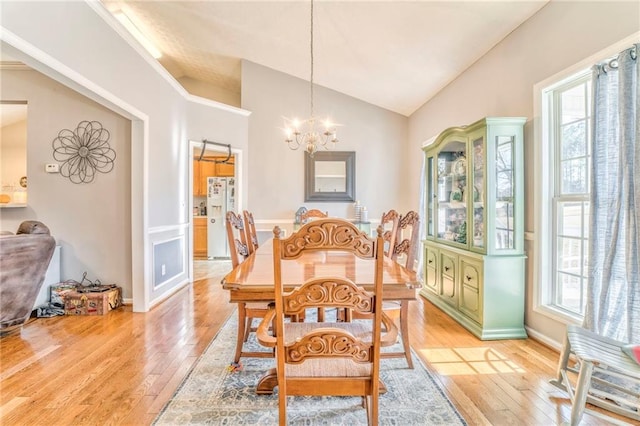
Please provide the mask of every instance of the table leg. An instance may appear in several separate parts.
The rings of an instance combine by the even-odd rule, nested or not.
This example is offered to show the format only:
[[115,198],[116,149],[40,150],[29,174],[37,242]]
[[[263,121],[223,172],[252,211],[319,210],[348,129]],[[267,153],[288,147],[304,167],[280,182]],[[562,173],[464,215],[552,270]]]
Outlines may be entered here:
[[238,326],[237,337],[236,350],[234,358],[234,362],[237,363],[239,362],[241,355],[244,341],[246,325],[246,307],[245,303],[241,302],[238,305]]

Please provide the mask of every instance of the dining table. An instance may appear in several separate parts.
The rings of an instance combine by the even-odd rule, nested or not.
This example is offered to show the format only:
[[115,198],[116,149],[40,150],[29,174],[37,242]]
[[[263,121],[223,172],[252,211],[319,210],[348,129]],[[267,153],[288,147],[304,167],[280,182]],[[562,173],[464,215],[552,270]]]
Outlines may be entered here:
[[[343,276],[366,289],[374,289],[374,268],[370,260],[362,259],[351,253],[340,251],[321,250],[305,253],[293,260],[282,261],[282,280],[285,291],[289,291],[315,276]],[[275,302],[273,244],[272,238],[259,246],[257,250],[248,257],[222,279],[222,287],[230,292],[230,303],[238,303],[240,309],[245,303],[258,302]],[[415,272],[409,270],[397,262],[385,256],[383,264],[383,300],[416,300],[416,290],[420,288],[421,284]],[[271,369],[259,382],[255,391],[259,394],[271,394],[277,383],[276,369]],[[265,352],[241,352],[241,356],[263,356]]]

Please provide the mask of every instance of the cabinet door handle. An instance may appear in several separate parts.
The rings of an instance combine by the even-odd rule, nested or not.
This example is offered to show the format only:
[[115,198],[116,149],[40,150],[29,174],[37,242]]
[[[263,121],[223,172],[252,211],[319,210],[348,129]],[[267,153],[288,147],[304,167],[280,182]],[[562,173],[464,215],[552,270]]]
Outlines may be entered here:
[[468,275],[466,275],[466,277],[467,281],[471,281],[472,277]]
[[427,261],[429,262],[427,263],[432,264],[433,262],[433,260],[431,259]]
[[450,269],[450,267],[446,266],[444,267],[445,271],[449,271]]

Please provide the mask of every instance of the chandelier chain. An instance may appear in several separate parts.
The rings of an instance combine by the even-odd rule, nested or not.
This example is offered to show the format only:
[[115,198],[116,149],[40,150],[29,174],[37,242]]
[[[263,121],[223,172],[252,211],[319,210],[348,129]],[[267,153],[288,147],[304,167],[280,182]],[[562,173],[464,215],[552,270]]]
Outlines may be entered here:
[[314,4],[313,0],[311,0],[310,14],[311,16],[310,23],[310,117],[313,118],[314,116],[314,86],[313,88],[314,80],[314,27],[313,29],[314,21]]
[[316,121],[314,114],[314,0],[310,0],[310,77],[309,81],[310,97],[310,117],[301,122],[297,119],[290,120],[285,118],[285,141],[291,150],[296,150],[300,147],[303,147],[311,157],[320,148],[327,150],[333,147],[338,141],[335,125],[328,119],[321,121]]

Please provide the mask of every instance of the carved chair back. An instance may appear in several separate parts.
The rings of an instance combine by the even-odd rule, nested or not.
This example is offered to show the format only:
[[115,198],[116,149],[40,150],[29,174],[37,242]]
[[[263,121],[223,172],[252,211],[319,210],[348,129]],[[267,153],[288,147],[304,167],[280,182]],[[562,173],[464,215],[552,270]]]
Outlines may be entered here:
[[387,257],[392,257],[394,251],[389,248],[395,247],[396,240],[398,232],[398,227],[400,216],[397,211],[392,209],[390,211],[383,213],[381,220],[381,225],[384,229],[383,238],[385,246],[384,253]]
[[259,246],[255,225],[253,214],[249,211],[245,210],[243,211],[244,223],[246,230],[246,239],[248,246],[248,250],[250,254],[256,251]]
[[[399,256],[404,256],[405,262],[405,267],[411,271],[415,271],[415,262],[417,255],[420,224],[420,219],[418,213],[414,211],[410,211],[405,215],[401,216],[399,220],[395,247],[391,258],[397,261]],[[401,240],[402,236],[405,238]]]
[[226,215],[226,228],[230,254],[233,269],[241,263],[249,256],[249,251],[244,223],[244,222],[241,216],[229,210]]

